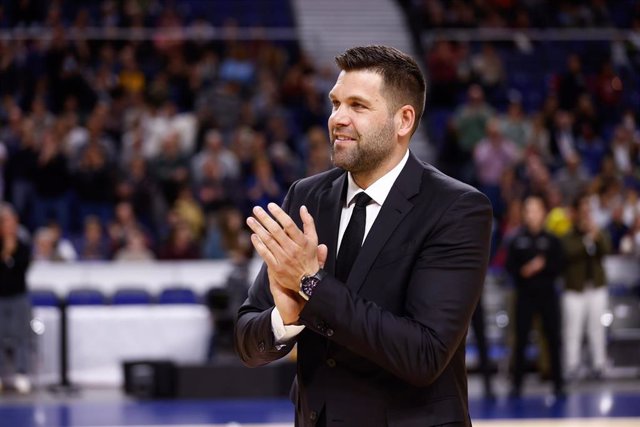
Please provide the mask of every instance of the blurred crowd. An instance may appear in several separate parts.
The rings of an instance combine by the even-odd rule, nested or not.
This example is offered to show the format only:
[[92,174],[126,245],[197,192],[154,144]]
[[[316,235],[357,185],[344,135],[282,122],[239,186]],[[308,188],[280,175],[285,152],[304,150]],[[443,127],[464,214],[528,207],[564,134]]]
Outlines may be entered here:
[[[243,258],[252,255],[243,220],[252,206],[282,201],[288,187],[295,179],[327,169],[330,165],[326,120],[329,109],[326,94],[334,77],[331,71],[317,70],[292,42],[239,41],[232,35],[241,30],[231,19],[224,24],[229,37],[223,41],[194,37],[184,40],[165,35],[170,30],[181,29],[205,33],[212,25],[196,16],[187,19],[176,9],[158,7],[158,2],[117,2],[105,0],[92,9],[61,2],[16,1],[0,15],[4,27],[45,28],[51,30],[51,38],[0,40],[0,195],[14,205],[27,232],[32,235],[35,259],[64,260]],[[152,40],[98,40],[82,38],[83,29],[90,28],[155,28]]]
[[[200,37],[213,28],[207,20],[155,2],[97,0],[85,7],[60,1],[44,2],[26,0],[2,3],[0,25],[5,28],[44,28],[50,30],[50,38],[0,39],[0,195],[14,205],[26,233],[31,235],[35,259],[62,260],[244,258],[252,254],[243,220],[253,205],[281,202],[290,184],[297,179],[331,167],[326,127],[327,95],[334,77],[332,69],[318,68],[293,42],[243,41],[235,37],[242,30],[234,20],[224,21],[225,40]],[[427,49],[425,60],[430,86],[425,122],[433,127],[434,117],[446,117],[429,136],[438,151],[437,165],[447,173],[479,187],[493,202],[496,220],[493,264],[504,266],[504,240],[521,225],[521,205],[525,195],[539,192],[550,209],[548,226],[560,235],[568,230],[570,222],[566,209],[577,196],[587,192],[597,226],[609,232],[615,253],[640,254],[639,188],[640,132],[637,122],[637,63],[640,41],[633,37],[625,41],[613,41],[605,56],[569,52],[560,64],[550,63],[539,80],[544,80],[544,92],[530,85],[527,91],[514,90],[511,76],[522,71],[508,57],[523,54],[521,43],[474,43],[437,39]],[[580,2],[485,1],[413,2],[433,27],[491,27],[489,21],[504,20],[499,26],[517,26],[526,14],[532,26],[619,25],[636,28],[640,14],[637,2],[625,2],[625,22],[619,23],[619,3],[603,1]],[[86,28],[153,29],[152,38],[95,40],[81,37]],[[544,48],[533,44],[525,52],[534,61]],[[196,36],[181,39],[169,35],[177,28]],[[575,17],[591,17],[582,24],[573,23]],[[552,8],[551,14],[533,13]],[[535,21],[540,14],[549,21]]]
[[[597,227],[610,233],[614,253],[640,255],[640,128],[638,124],[638,65],[616,40],[608,44],[583,42],[556,46],[558,53],[576,46],[580,48],[566,53],[559,61],[550,60],[543,43],[533,44],[530,52],[525,52],[515,43],[469,43],[436,38],[426,53],[427,68],[431,77],[431,89],[428,108],[431,140],[438,148],[438,166],[447,173],[475,185],[491,199],[496,220],[493,264],[499,267],[504,265],[504,240],[522,225],[521,214],[522,201],[527,194],[540,194],[549,208],[548,228],[561,237],[572,227],[567,208],[580,196],[587,194]],[[600,54],[595,57],[583,54],[591,50]]]
[[[636,0],[588,0],[584,1],[564,0],[553,1],[535,0],[413,0],[413,4],[420,12],[421,18],[427,28],[516,28],[520,29],[535,28],[578,28],[607,27],[628,28],[632,26],[639,28],[638,12],[640,14],[640,6]],[[628,10],[634,10],[631,15]]]

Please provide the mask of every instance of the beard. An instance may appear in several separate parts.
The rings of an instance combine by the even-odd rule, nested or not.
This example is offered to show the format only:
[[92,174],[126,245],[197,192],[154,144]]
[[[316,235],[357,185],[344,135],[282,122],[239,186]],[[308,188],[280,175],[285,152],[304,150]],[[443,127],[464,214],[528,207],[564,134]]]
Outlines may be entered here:
[[[363,135],[358,133],[354,137],[356,143],[351,146],[336,148],[336,143],[332,143],[331,148],[332,160],[335,166],[343,169],[352,173],[357,173],[366,172],[374,170],[384,162],[392,152],[394,147],[392,141],[395,130],[393,120],[389,118],[382,126]],[[333,135],[330,135],[332,141],[334,140]]]

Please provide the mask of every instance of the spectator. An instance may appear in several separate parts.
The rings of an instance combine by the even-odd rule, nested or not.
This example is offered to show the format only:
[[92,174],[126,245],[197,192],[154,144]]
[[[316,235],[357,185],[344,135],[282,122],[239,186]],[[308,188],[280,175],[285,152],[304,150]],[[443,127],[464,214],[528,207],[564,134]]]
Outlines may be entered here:
[[505,80],[505,74],[502,60],[495,48],[493,44],[486,42],[482,45],[481,51],[471,58],[472,69],[474,73],[478,78],[479,82],[488,98],[491,103],[496,103],[499,101],[500,93],[503,88]]
[[565,166],[558,170],[553,178],[554,182],[558,187],[562,195],[564,203],[567,204],[574,200],[581,194],[585,192],[590,182],[589,172],[582,166],[578,152],[572,152],[565,160]]
[[36,230],[34,241],[34,248],[33,259],[38,260],[60,262],[68,262],[77,260],[78,256],[74,247],[70,241],[62,236],[62,229],[55,223],[51,223]]
[[431,86],[429,103],[436,107],[445,107],[452,108],[455,104],[458,85],[458,73],[457,56],[454,50],[452,42],[444,40],[438,40],[430,50],[427,59],[427,66],[429,71]]
[[636,258],[640,259],[640,215],[637,215],[632,225],[626,235],[621,239],[620,246],[620,252],[623,254],[636,257]]
[[554,158],[554,165],[560,165],[570,157],[577,153],[577,145],[576,138],[573,127],[573,116],[565,110],[558,110],[555,114],[553,120],[553,128],[551,132],[550,146],[551,152]]
[[628,177],[634,173],[635,163],[633,156],[636,149],[631,133],[625,126],[620,125],[615,128],[613,138],[609,145],[615,163],[616,169],[622,173],[623,175]]
[[163,260],[191,260],[200,258],[200,250],[195,240],[190,226],[185,222],[179,219],[177,223],[171,231],[168,239],[160,248],[158,252],[158,259]]
[[95,143],[89,143],[82,151],[78,168],[73,175],[73,180],[79,205],[80,220],[83,221],[88,215],[96,215],[103,223],[107,223],[112,217],[113,205],[113,199],[114,179],[111,166],[108,164],[106,154],[103,148]]
[[173,208],[179,219],[189,227],[194,238],[198,238],[202,236],[203,231],[205,224],[205,219],[203,210],[201,206],[194,197],[192,190],[188,187],[183,187],[179,192]]
[[245,259],[251,258],[253,251],[253,247],[250,240],[250,234],[245,226],[243,215],[238,209],[230,208],[222,211],[219,218],[219,227],[222,237],[222,244],[228,258],[236,262],[240,262]]
[[148,230],[156,230],[156,225],[161,215],[159,206],[161,197],[158,193],[158,190],[155,182],[148,172],[147,163],[143,157],[137,156],[132,159],[122,171],[116,187],[116,195],[119,202],[126,202],[130,204],[135,215]]
[[170,132],[163,141],[163,150],[153,162],[152,171],[160,187],[165,203],[172,205],[176,198],[179,188],[189,183],[189,164],[187,156],[181,151],[179,143],[179,135],[174,132]]
[[565,393],[561,366],[560,333],[561,329],[560,304],[556,284],[564,266],[564,256],[561,241],[543,229],[546,213],[545,201],[539,196],[530,196],[525,199],[523,207],[523,218],[524,226],[511,240],[507,255],[506,268],[514,280],[516,292],[516,337],[514,357],[514,375],[511,396],[520,397],[525,369],[525,353],[534,314],[541,314],[544,334],[548,347],[552,370],[555,397],[563,397]]
[[553,158],[550,145],[550,135],[549,131],[545,125],[544,115],[542,113],[538,113],[533,116],[533,120],[531,122],[529,137],[526,143],[528,149],[538,154],[548,166],[553,166]]
[[21,130],[21,134],[18,145],[8,151],[9,155],[8,161],[6,167],[6,175],[10,183],[10,191],[16,212],[26,225],[32,226],[33,222],[33,211],[35,199],[35,191],[34,180],[38,154],[33,129],[32,122],[25,121]]
[[[507,114],[501,118],[500,123],[501,132],[506,138],[512,141],[522,150],[531,142],[532,136],[532,128],[530,122],[524,113],[521,102],[521,96],[517,93],[510,93]],[[543,145],[543,141],[536,141],[541,150],[544,151]]]
[[119,261],[150,261],[156,259],[153,253],[147,246],[144,233],[133,227],[126,235],[126,242],[124,246],[116,251],[114,256],[114,260]]
[[194,156],[191,161],[191,169],[194,181],[199,183],[203,178],[203,164],[209,160],[213,160],[217,162],[220,169],[220,173],[223,178],[237,179],[240,172],[238,161],[234,153],[225,147],[221,133],[214,129],[210,129],[205,135],[205,140],[203,150]]
[[84,228],[82,236],[78,238],[75,246],[79,259],[83,261],[101,261],[108,260],[110,255],[109,250],[109,243],[104,233],[102,224],[99,217],[94,216],[87,216],[84,221]]
[[60,143],[55,135],[49,132],[43,138],[41,150],[38,155],[34,177],[34,181],[36,193],[34,215],[35,213],[35,226],[43,226],[53,218],[65,231],[69,231],[68,193],[70,186],[67,157],[60,150]]
[[[4,371],[7,365],[15,367],[16,374],[13,383],[16,390],[23,395],[31,392],[31,383],[29,378],[31,351],[30,345],[31,339],[30,323],[31,319],[31,305],[27,287],[26,275],[31,259],[30,248],[28,244],[19,238],[18,230],[19,220],[11,205],[3,202],[0,206],[0,344],[0,370]],[[13,361],[8,365],[4,347],[9,344]],[[3,385],[0,378],[0,391]]]
[[567,69],[565,73],[560,76],[558,92],[559,92],[559,102],[560,108],[569,111],[574,109],[579,98],[583,93],[587,92],[586,85],[586,79],[582,71],[582,62],[580,56],[574,53],[568,56],[567,61]]
[[266,209],[267,204],[271,202],[280,204],[284,196],[284,191],[281,185],[276,181],[271,164],[266,157],[257,157],[254,163],[254,173],[248,177],[246,181],[246,188],[248,201],[250,205],[246,207],[248,211],[254,206],[260,206]]
[[123,200],[116,205],[114,213],[114,218],[108,226],[109,241],[111,245],[111,252],[114,253],[124,246],[130,244],[129,249],[136,251],[140,248],[136,239],[129,239],[129,234],[135,233],[141,234],[144,241],[144,247],[152,247],[152,238],[139,221],[135,214],[131,203]]
[[330,145],[326,130],[318,126],[310,129],[307,133],[307,143],[305,144],[308,148],[308,158],[307,160],[305,176],[309,176],[328,170],[332,167],[330,153]]
[[500,218],[504,209],[501,205],[500,190],[500,182],[504,173],[514,165],[518,159],[519,155],[518,149],[514,143],[506,138],[500,133],[499,124],[496,119],[492,119],[487,122],[486,137],[479,142],[476,147],[474,153],[474,160],[476,169],[476,173],[480,186],[480,190],[486,194],[492,202],[495,217]]
[[568,319],[564,325],[564,342],[566,346],[566,368],[570,379],[574,380],[580,378],[582,353],[581,348],[583,336],[586,332],[589,343],[592,365],[588,376],[598,378],[602,376],[606,363],[606,331],[600,320],[607,308],[607,288],[605,273],[602,262],[604,256],[610,253],[611,244],[607,235],[598,228],[591,214],[589,203],[587,197],[581,196],[572,204],[573,228],[563,239],[563,244],[567,257],[567,265],[564,273],[565,289],[563,304],[563,318]]
[[472,153],[476,145],[485,135],[487,123],[494,115],[493,109],[485,101],[484,92],[480,86],[476,85],[471,85],[468,90],[467,97],[467,102],[458,109],[455,114],[455,126],[458,132],[460,146],[464,153]]
[[624,207],[622,203],[617,203],[612,210],[611,218],[605,229],[609,236],[610,242],[611,240],[612,253],[617,254],[621,253],[621,241],[629,232],[630,228],[624,223]]

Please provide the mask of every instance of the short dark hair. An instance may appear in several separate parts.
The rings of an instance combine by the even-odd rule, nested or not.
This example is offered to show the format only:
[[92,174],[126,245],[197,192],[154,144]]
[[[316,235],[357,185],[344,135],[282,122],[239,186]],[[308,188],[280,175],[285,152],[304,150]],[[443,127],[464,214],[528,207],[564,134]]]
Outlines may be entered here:
[[416,118],[412,132],[413,134],[418,126],[424,110],[426,94],[426,83],[423,75],[415,60],[410,56],[393,47],[377,45],[352,47],[334,58],[336,63],[343,71],[369,70],[380,74],[383,79],[384,89],[388,90],[392,101],[392,107],[396,109],[408,104],[415,108]]

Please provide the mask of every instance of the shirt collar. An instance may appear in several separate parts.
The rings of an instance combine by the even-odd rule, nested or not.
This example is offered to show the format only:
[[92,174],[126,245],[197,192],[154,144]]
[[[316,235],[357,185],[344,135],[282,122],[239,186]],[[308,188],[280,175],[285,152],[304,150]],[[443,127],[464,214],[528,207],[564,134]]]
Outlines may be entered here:
[[[407,150],[401,161],[392,169],[368,187],[365,192],[378,205],[382,206],[388,195],[392,187],[402,170],[408,160],[409,154],[409,150]],[[348,174],[348,184],[346,197],[347,205],[352,201],[354,196],[363,191],[354,181],[350,171]]]

